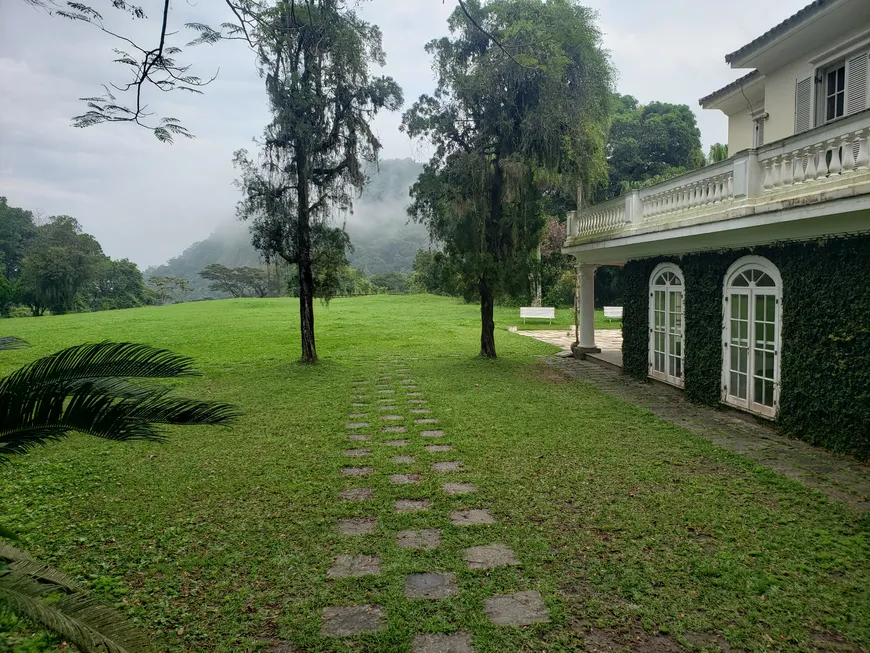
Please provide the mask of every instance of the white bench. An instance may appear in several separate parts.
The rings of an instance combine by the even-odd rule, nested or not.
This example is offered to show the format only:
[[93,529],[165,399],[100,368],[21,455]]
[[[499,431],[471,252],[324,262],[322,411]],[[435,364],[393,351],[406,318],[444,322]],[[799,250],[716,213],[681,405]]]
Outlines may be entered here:
[[623,306],[614,307],[604,306],[604,315],[608,320],[615,319],[623,319]]
[[547,319],[551,321],[555,318],[555,307],[520,307],[520,316],[525,324],[526,318],[536,318]]

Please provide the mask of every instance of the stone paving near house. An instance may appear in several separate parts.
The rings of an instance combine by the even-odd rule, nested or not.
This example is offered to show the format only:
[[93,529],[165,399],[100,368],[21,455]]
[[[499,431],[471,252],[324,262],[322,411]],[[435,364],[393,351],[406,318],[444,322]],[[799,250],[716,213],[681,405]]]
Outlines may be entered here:
[[687,400],[681,391],[658,383],[641,382],[624,375],[618,370],[593,362],[553,356],[543,357],[544,361],[567,377],[589,383],[603,391],[649,411],[667,421],[680,426],[726,449],[740,453],[767,467],[820,492],[831,499],[842,501],[853,508],[865,512],[870,512],[870,465],[848,456],[839,456],[800,440],[791,439],[777,432],[774,426],[754,417],[729,410],[719,410],[693,404]]
[[[484,506],[446,511],[450,505],[456,507],[476,501],[478,489],[467,477],[475,471],[466,467],[453,444],[427,444],[427,438],[445,438],[449,443],[449,424],[433,430],[427,426],[440,423],[404,361],[395,359],[380,364],[377,379],[356,379],[348,418],[361,421],[347,422],[341,441],[365,442],[365,448],[341,449],[347,463],[338,470],[348,486],[337,496],[342,502],[359,504],[351,516],[337,520],[333,527],[340,546],[333,559],[324,561],[328,583],[362,583],[381,574],[382,570],[400,562],[390,559],[390,549],[377,546],[384,533],[389,533],[390,520],[400,517],[377,513],[373,500],[382,489],[361,486],[393,487],[400,498],[390,501],[392,515],[413,515],[416,530],[399,530],[393,535],[397,549],[428,551],[440,549],[445,530],[464,529],[466,547],[456,554],[454,571],[426,563],[423,557],[405,573],[401,591],[405,601],[436,602],[463,595],[462,583],[484,578],[491,568],[504,567],[522,568],[522,562],[508,546],[495,540],[487,526],[496,524],[496,518]],[[549,610],[539,592],[520,591],[487,598],[480,617],[498,626],[517,628],[550,621]],[[389,617],[385,606],[368,604],[325,606],[322,613],[321,636],[346,639],[386,629]],[[474,653],[474,633],[451,630],[447,623],[443,633],[418,633],[409,644],[413,653]],[[401,455],[392,455],[385,464],[389,469],[379,468],[386,447],[402,447]],[[394,423],[376,427],[377,434],[357,432],[380,421]],[[431,498],[419,498],[420,487],[432,490]],[[353,466],[351,460],[364,457],[369,466]],[[379,395],[390,395],[379,405],[368,404]],[[396,465],[403,465],[410,473],[397,473]],[[403,433],[402,439],[388,439],[392,433]],[[439,461],[438,456],[450,452],[450,459]],[[464,569],[463,581],[456,575]]]

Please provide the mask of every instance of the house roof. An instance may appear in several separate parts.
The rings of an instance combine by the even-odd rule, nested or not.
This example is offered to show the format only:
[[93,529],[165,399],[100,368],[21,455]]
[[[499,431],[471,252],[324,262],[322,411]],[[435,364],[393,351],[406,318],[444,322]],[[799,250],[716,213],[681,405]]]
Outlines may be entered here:
[[836,0],[816,0],[766,32],[748,44],[729,54],[725,58],[726,63],[731,63],[736,60],[759,49],[782,34],[819,13],[822,9],[838,1]]
[[724,87],[706,96],[699,99],[699,105],[704,106],[712,102],[728,95],[732,92],[761,76],[758,70],[753,71],[741,77]]

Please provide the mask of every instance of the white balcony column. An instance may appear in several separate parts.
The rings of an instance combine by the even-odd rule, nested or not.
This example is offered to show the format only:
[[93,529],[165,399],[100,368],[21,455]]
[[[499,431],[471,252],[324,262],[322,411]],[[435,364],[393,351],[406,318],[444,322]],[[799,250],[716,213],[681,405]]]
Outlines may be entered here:
[[601,353],[595,343],[594,306],[594,273],[597,266],[589,264],[579,264],[577,268],[578,272],[579,296],[579,342],[571,348],[576,357],[582,358],[588,353]]

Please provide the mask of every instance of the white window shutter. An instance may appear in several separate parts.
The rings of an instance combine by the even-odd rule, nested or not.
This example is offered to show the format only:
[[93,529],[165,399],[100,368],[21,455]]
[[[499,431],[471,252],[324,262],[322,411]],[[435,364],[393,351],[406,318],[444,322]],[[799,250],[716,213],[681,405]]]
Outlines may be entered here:
[[754,120],[753,124],[754,126],[754,140],[753,147],[756,148],[760,147],[765,144],[764,137],[764,132],[765,120],[763,117],[758,119]]
[[795,134],[809,130],[811,126],[812,88],[812,77],[809,77],[796,83],[795,111]]
[[868,53],[865,52],[848,60],[846,64],[846,114],[851,114],[859,112],[868,107],[868,72],[870,59],[868,59]]

